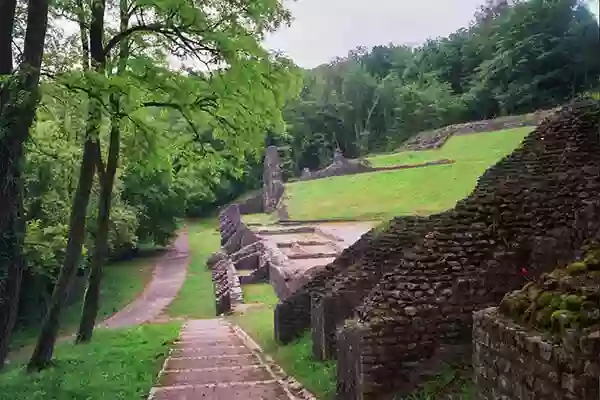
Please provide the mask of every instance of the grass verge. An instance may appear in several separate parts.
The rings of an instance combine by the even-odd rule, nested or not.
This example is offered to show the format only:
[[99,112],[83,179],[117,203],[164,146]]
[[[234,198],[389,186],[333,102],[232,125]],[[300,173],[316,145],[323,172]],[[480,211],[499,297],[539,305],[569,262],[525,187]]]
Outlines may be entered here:
[[388,219],[394,216],[409,215],[427,215],[452,208],[457,201],[469,195],[476,183],[479,176],[488,168],[516,147],[531,128],[520,128],[515,130],[452,137],[442,149],[438,150],[400,153],[370,157],[371,162],[377,166],[391,165],[429,161],[444,158],[456,160],[454,164],[335,177],[303,182],[295,182],[286,185],[286,192],[289,198],[288,211],[293,219]]
[[214,219],[194,221],[188,223],[188,236],[191,259],[186,279],[176,298],[169,306],[166,312],[171,317],[181,317],[198,319],[207,318],[214,318],[216,314],[215,307],[214,292],[211,273],[206,266],[206,261],[212,253],[219,249],[220,241],[219,231],[216,229],[217,223]]
[[95,333],[93,341],[86,345],[74,345],[70,343],[57,344],[54,366],[37,374],[25,374],[22,368],[15,368],[0,376],[0,400],[39,400],[43,399],[64,400],[80,399],[91,400],[127,400],[145,398],[153,385],[171,344],[177,337],[180,325],[176,322],[167,324],[145,325],[131,329],[115,330],[100,329]]
[[232,316],[232,320],[248,333],[262,348],[269,355],[289,374],[301,383],[319,399],[332,399],[335,392],[336,367],[335,362],[318,362],[312,359],[312,346],[310,334],[293,343],[282,347],[274,340],[273,311],[278,300],[270,284],[243,285],[245,303],[250,304],[244,313]]
[[[142,258],[109,264],[104,269],[104,275],[101,288],[100,305],[97,320],[102,321],[123,308],[141,294],[144,288],[151,278],[154,270],[155,258],[151,257]],[[82,306],[82,299],[64,309],[62,313],[60,333],[61,336],[73,334],[78,327]],[[18,329],[14,332],[10,351],[17,352],[24,351],[24,348],[32,344],[35,340],[39,331],[39,325],[35,324]]]

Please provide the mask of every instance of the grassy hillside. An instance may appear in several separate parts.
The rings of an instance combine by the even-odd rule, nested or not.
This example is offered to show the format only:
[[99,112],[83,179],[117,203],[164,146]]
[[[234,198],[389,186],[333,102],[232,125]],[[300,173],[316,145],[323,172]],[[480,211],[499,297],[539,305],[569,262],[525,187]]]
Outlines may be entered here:
[[294,219],[342,219],[346,218],[365,219],[386,219],[399,215],[425,215],[441,211],[453,207],[456,202],[470,193],[476,183],[477,179],[484,171],[518,146],[524,137],[530,132],[532,128],[520,128],[508,130],[452,137],[441,149],[416,152],[404,152],[382,155],[375,155],[369,158],[374,166],[389,166],[403,164],[410,164],[442,159],[454,159],[456,164],[402,170],[378,172],[286,184],[290,216]]

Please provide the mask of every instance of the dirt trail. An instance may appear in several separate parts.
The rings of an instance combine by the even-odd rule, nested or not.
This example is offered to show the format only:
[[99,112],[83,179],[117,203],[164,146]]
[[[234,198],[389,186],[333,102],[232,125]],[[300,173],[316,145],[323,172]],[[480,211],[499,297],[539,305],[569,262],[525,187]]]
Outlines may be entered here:
[[148,400],[187,400],[196,399],[219,400],[248,400],[252,399],[275,400],[290,400],[297,399],[274,372],[248,344],[236,328],[222,319],[188,321],[182,329],[179,341],[174,345],[159,377],[158,384],[151,391]]
[[141,295],[127,306],[98,325],[102,328],[122,328],[141,324],[156,319],[173,300],[184,282],[187,274],[187,268],[189,261],[189,250],[187,230],[182,230],[168,252],[156,260],[156,264],[151,282],[146,287]]

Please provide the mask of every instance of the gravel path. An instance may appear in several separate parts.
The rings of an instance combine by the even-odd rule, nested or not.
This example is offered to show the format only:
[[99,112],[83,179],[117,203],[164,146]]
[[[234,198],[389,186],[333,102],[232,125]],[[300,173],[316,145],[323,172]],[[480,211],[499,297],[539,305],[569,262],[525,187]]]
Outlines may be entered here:
[[157,385],[152,390],[147,400],[189,400],[196,399],[219,400],[290,400],[297,399],[267,363],[263,361],[256,352],[252,350],[242,334],[232,325],[221,319],[189,321],[183,326],[179,341],[175,343],[159,377]]
[[120,328],[138,325],[156,319],[172,301],[185,281],[189,259],[188,239],[187,230],[182,230],[169,251],[157,260],[152,280],[139,297],[120,311],[98,325],[103,328]]

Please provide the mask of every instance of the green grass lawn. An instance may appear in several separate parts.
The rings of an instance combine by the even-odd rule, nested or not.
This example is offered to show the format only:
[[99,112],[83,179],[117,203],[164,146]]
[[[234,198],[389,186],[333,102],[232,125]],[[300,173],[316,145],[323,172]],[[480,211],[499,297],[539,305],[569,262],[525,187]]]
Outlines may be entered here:
[[255,224],[268,225],[276,223],[278,219],[274,212],[273,214],[259,213],[261,214],[252,214],[242,215],[242,219],[244,223],[249,224]]
[[309,334],[294,343],[284,346],[278,345],[274,339],[273,310],[278,301],[271,285],[266,284],[243,285],[245,303],[254,304],[245,313],[232,316],[232,320],[248,333],[262,348],[269,355],[289,374],[300,382],[318,398],[323,400],[332,398],[335,392],[336,364],[332,361],[323,363],[313,360],[311,339]]
[[[151,278],[154,269],[155,257],[146,257],[133,260],[110,264],[105,267],[101,290],[99,314],[96,320],[101,321],[115,313],[123,308],[141,294],[146,284]],[[79,301],[62,310],[60,336],[74,334],[78,326],[83,301]],[[35,324],[14,331],[11,347],[12,352],[20,352],[25,351],[27,347],[33,344],[39,331],[39,326]]]
[[145,325],[136,328],[117,330],[97,330],[90,345],[76,345],[69,343],[58,343],[55,352],[55,365],[39,374],[26,374],[20,366],[0,375],[0,400],[129,400],[146,398],[167,355],[170,345],[177,337],[180,325],[176,322],[167,324]]
[[488,168],[519,145],[531,128],[521,128],[512,130],[452,137],[440,150],[413,152],[405,152],[371,157],[370,161],[377,166],[395,165],[428,161],[446,158],[456,160],[455,164],[411,169],[379,172],[328,178],[304,182],[286,184],[286,192],[289,198],[288,210],[292,219],[388,219],[394,216],[407,215],[426,215],[445,210],[454,206],[457,201],[470,194],[479,176]]
[[220,236],[217,228],[217,222],[213,219],[188,222],[189,242],[189,247],[191,255],[191,259],[186,280],[175,299],[168,307],[167,314],[172,317],[199,318],[212,318],[216,316],[214,292],[211,273],[206,266],[206,261],[210,255],[219,249],[220,243]]
[[415,164],[443,159],[450,159],[459,162],[494,162],[517,147],[527,134],[533,131],[531,127],[518,128],[484,133],[452,136],[440,149],[420,151],[403,151],[397,153],[371,156],[367,158],[374,166],[379,167],[409,164]]

